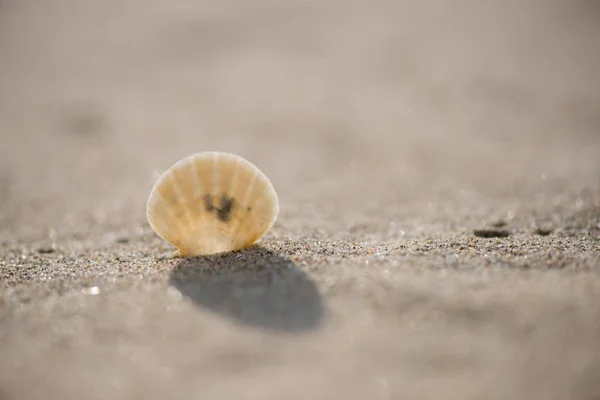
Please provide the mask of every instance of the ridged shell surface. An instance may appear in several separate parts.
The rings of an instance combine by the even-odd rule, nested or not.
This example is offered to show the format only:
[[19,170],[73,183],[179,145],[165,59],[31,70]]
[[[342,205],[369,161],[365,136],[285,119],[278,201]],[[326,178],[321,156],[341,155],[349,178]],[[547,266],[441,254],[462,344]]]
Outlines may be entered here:
[[254,165],[247,160],[234,154],[219,152],[202,152],[185,157],[173,165],[160,176],[153,188],[147,202],[147,218],[150,225],[157,235],[173,245],[185,256],[193,256],[213,254],[241,249],[252,245],[270,229],[276,220],[279,210],[277,194],[268,178]]

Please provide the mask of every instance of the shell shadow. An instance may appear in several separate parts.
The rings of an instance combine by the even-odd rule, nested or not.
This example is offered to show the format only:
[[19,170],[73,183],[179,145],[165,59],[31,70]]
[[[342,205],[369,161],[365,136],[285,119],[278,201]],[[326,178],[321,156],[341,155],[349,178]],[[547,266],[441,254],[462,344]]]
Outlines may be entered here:
[[193,301],[197,306],[233,320],[239,323],[269,330],[289,332],[299,332],[317,329],[322,323],[324,316],[324,305],[315,283],[289,259],[260,246],[253,246],[243,250],[215,255],[182,259],[171,272],[170,282],[184,297]]

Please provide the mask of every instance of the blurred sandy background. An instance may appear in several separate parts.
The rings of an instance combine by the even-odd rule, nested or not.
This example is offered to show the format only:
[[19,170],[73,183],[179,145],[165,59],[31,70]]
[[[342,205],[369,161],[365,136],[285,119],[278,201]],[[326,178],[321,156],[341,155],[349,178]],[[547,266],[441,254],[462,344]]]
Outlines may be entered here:
[[[0,399],[455,399],[600,399],[600,3],[596,1],[465,1],[312,1],[0,0]],[[145,202],[158,173],[185,155],[204,150],[232,151],[249,159],[271,178],[281,201],[280,219],[258,248],[237,254],[185,261],[169,258],[171,248],[155,236],[145,220]],[[480,238],[473,233],[486,228],[508,237]]]

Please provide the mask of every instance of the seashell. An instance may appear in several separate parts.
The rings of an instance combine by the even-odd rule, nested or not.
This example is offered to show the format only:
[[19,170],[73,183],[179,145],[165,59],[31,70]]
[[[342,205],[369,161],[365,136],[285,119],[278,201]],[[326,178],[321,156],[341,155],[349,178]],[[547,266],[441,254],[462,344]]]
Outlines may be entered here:
[[177,248],[182,256],[193,256],[213,254],[241,249],[249,246],[256,242],[273,226],[279,212],[278,197],[269,179],[254,165],[247,160],[237,155],[221,152],[201,152],[186,157],[177,162],[161,174],[154,186],[147,201],[147,220],[157,235]]

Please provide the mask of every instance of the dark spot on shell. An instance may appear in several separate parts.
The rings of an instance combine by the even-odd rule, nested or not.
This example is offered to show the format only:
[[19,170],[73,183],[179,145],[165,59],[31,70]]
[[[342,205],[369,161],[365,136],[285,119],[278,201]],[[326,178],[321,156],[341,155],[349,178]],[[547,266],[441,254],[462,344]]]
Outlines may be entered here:
[[223,222],[227,222],[230,220],[232,211],[235,203],[235,199],[229,197],[225,194],[222,195],[218,207],[215,207],[213,200],[210,194],[208,194],[203,197],[205,210],[208,212],[215,212],[218,219]]
[[510,232],[506,230],[496,229],[479,229],[473,231],[474,235],[478,237],[485,238],[504,238],[510,236]]
[[208,212],[212,212],[215,208],[212,202],[212,197],[208,194],[204,196],[204,198],[205,210]]
[[249,212],[253,211],[252,210],[252,209],[249,205],[247,208],[248,213]]
[[220,201],[220,205],[217,211],[217,216],[220,221],[226,222],[230,219],[232,210],[235,202],[235,198],[231,198],[224,194],[223,194]]

